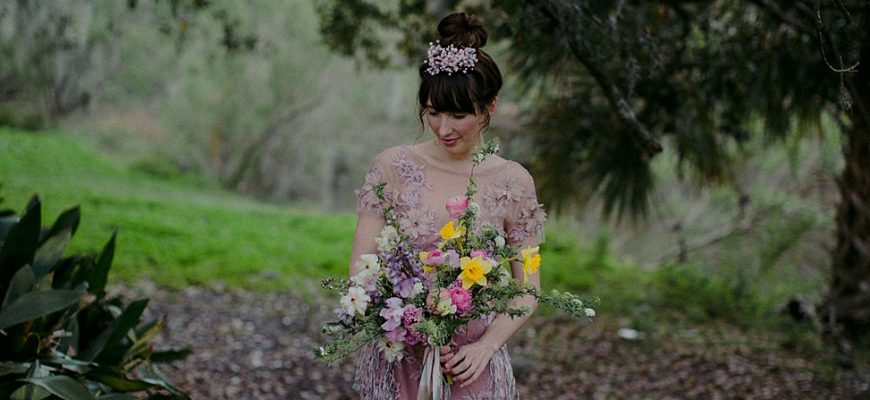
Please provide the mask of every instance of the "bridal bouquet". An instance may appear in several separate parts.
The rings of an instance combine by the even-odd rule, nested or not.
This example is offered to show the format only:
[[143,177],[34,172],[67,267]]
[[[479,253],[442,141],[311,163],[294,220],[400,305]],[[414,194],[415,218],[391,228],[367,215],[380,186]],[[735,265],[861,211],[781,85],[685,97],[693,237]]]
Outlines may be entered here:
[[[391,362],[402,358],[405,346],[426,345],[421,392],[437,393],[441,391],[439,353],[438,346],[447,345],[458,328],[473,320],[496,314],[506,314],[514,317],[528,315],[531,310],[512,306],[511,300],[519,296],[529,295],[578,317],[591,318],[596,312],[574,294],[554,291],[544,295],[531,285],[524,286],[511,275],[511,262],[522,263],[524,277],[536,273],[541,263],[539,248],[515,248],[506,243],[505,236],[489,224],[478,224],[480,209],[471,199],[476,189],[472,168],[466,194],[449,199],[445,206],[452,219],[439,230],[440,239],[435,249],[427,251],[415,247],[401,231],[393,210],[384,199],[384,182],[375,186],[375,194],[382,200],[385,226],[376,239],[378,254],[362,254],[356,262],[359,272],[348,280],[331,278],[324,280],[323,287],[341,292],[338,321],[327,323],[323,332],[336,337],[334,341],[317,349],[317,356],[327,362],[335,361],[357,350],[370,341],[376,340],[387,361]],[[489,141],[473,155],[474,167],[499,148],[497,142]]]

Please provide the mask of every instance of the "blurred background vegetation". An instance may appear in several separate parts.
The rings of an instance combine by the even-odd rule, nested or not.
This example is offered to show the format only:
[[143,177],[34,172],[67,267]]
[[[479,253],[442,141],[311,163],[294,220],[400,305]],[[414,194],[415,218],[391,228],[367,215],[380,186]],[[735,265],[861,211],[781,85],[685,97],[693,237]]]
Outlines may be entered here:
[[[353,191],[361,184],[373,155],[389,145],[422,141],[428,137],[416,115],[417,64],[424,45],[435,38],[434,21],[449,10],[464,9],[482,16],[492,35],[488,47],[508,79],[490,133],[503,139],[503,154],[530,167],[551,217],[546,231],[544,285],[601,297],[600,312],[625,327],[652,333],[668,321],[699,323],[720,321],[779,335],[793,347],[820,350],[823,330],[813,305],[824,304],[831,279],[840,177],[852,116],[837,107],[844,88],[820,58],[811,32],[789,27],[790,10],[765,9],[766,2],[653,2],[644,6],[615,1],[583,6],[580,18],[599,45],[589,56],[547,7],[561,2],[411,1],[394,2],[258,0],[254,6],[245,2],[190,0],[42,2],[0,0],[0,188],[8,206],[20,209],[34,192],[44,198],[47,219],[74,204],[81,204],[86,221],[72,249],[97,249],[113,229],[120,230],[113,276],[132,282],[145,277],[165,286],[208,285],[284,290],[300,278],[346,274],[355,217]],[[626,118],[613,108],[613,96],[624,96],[638,112]],[[618,93],[604,92],[594,67],[607,71]]]

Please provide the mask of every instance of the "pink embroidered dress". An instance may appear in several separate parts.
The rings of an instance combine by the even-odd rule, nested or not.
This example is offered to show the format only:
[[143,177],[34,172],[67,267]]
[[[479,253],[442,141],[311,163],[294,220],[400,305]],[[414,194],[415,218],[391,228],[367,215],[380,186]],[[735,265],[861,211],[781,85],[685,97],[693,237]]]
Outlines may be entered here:
[[[390,148],[377,155],[362,187],[357,193],[359,213],[367,213],[383,218],[381,204],[372,188],[380,181],[386,182],[385,197],[395,208],[401,230],[424,250],[430,250],[438,239],[438,230],[451,219],[444,206],[448,198],[465,194],[469,171],[456,171],[447,168],[413,146],[404,145]],[[490,224],[500,230],[511,245],[534,246],[543,240],[542,222],[546,219],[542,206],[538,204],[533,179],[520,164],[490,155],[474,172],[478,190],[473,199],[481,208],[481,224]],[[389,364],[376,345],[370,343],[361,350],[354,386],[364,400],[416,399],[424,346],[406,348],[404,358]],[[469,386],[461,389],[459,383],[450,386],[451,399],[513,399],[518,397],[507,348],[503,345],[493,356],[487,371]],[[478,340],[492,321],[491,317],[484,320],[476,320],[459,329],[452,339],[459,346]]]

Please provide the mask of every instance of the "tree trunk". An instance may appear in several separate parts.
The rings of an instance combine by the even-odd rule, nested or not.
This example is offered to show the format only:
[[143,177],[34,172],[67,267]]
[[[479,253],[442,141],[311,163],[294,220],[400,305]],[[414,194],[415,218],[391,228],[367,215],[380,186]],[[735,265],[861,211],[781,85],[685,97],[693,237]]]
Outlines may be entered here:
[[830,291],[823,311],[832,328],[834,334],[842,333],[848,338],[870,329],[870,26],[870,11],[865,11],[860,53],[860,64],[857,72],[847,75],[846,87],[851,98],[852,108],[850,113],[851,123],[846,133],[846,142],[843,148],[845,165],[838,182],[841,198],[837,207],[836,222],[836,246],[832,255],[832,270]]

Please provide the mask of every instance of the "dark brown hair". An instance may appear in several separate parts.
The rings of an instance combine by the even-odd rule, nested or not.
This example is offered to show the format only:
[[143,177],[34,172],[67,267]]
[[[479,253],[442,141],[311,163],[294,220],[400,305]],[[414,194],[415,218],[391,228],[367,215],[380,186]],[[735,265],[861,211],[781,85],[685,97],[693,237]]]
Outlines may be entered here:
[[438,23],[439,40],[442,47],[452,45],[458,48],[471,47],[477,50],[477,62],[473,69],[465,73],[456,73],[450,74],[442,73],[432,76],[426,70],[429,66],[424,62],[419,69],[421,84],[418,92],[419,114],[422,121],[427,102],[430,102],[435,111],[476,114],[481,113],[485,114],[484,127],[488,126],[490,118],[487,107],[496,97],[502,85],[502,77],[498,67],[489,55],[481,49],[487,44],[487,31],[478,19],[464,13],[455,13],[445,17]]

